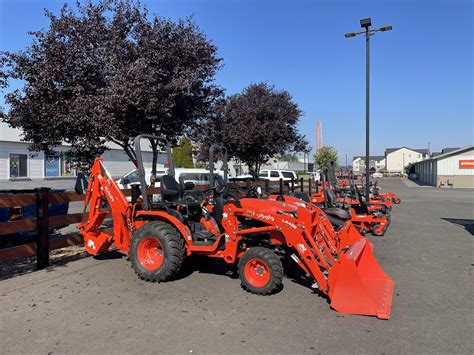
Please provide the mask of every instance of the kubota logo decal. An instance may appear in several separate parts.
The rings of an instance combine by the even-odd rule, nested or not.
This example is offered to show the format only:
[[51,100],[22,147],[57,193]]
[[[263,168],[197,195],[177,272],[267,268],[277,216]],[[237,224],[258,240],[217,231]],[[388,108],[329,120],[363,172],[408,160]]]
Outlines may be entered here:
[[264,214],[262,213],[256,213],[255,216],[256,218],[268,221],[273,221],[275,220],[273,216]]

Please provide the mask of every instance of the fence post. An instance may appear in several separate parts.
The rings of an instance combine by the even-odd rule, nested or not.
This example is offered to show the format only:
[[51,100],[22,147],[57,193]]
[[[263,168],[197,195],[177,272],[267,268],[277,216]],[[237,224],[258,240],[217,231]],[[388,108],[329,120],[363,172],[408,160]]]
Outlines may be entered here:
[[312,181],[311,176],[308,180],[308,189],[309,195],[311,198],[312,192]]
[[37,212],[36,219],[37,223],[36,232],[36,243],[37,265],[37,269],[40,270],[46,268],[49,264],[49,192],[50,188],[44,187],[40,188],[35,188],[37,201],[36,206]]
[[265,180],[265,194],[268,194],[269,190],[269,180]]
[[294,177],[292,177],[291,180],[291,192],[294,192]]
[[304,185],[303,187],[304,183],[304,179],[302,178],[300,178],[300,191],[303,192],[304,192]]
[[283,180],[281,177],[279,181],[280,182],[279,187],[279,195],[283,195]]

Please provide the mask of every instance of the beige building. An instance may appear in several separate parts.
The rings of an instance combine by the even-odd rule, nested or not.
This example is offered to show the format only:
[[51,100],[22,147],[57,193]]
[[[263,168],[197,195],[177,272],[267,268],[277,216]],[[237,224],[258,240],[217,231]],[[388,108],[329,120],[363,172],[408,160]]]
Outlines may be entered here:
[[403,173],[405,167],[411,163],[415,163],[427,159],[429,156],[429,149],[414,149],[406,147],[401,147],[399,148],[387,148],[385,152],[385,167],[389,173]]
[[454,150],[446,150],[447,152],[443,154],[436,155],[430,159],[419,162],[415,164],[415,173],[419,182],[433,186],[446,187],[467,187],[474,188],[474,145]]
[[[359,174],[365,172],[365,156],[355,156],[352,163],[353,167],[353,172]],[[384,168],[385,168],[385,157],[383,156],[370,156],[370,168],[375,168],[376,171],[378,171]]]

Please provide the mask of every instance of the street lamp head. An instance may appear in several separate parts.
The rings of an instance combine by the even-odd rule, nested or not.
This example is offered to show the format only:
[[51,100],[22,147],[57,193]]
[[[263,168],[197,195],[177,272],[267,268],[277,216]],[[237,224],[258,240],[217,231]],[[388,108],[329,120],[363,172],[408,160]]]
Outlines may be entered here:
[[351,33],[346,33],[345,36],[347,38],[355,37],[356,35],[356,33],[354,32],[349,32]]
[[360,21],[361,27],[366,29],[367,30],[372,24],[371,25],[371,20],[370,18],[366,18],[361,20]]
[[388,25],[389,26],[384,26],[378,29],[380,31],[385,32],[383,31],[388,31],[392,30],[392,26]]

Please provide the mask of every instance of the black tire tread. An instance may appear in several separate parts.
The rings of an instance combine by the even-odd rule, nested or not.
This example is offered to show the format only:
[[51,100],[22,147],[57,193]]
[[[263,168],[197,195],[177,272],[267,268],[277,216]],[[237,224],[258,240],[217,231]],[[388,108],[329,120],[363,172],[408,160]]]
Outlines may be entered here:
[[[239,261],[238,269],[241,281],[241,287],[248,292],[260,295],[270,295],[275,293],[281,289],[284,272],[281,257],[277,256],[272,249],[261,247],[254,247],[249,249]],[[257,258],[263,260],[268,266],[272,275],[271,281],[269,285],[262,289],[256,289],[246,283],[243,274],[243,268],[247,259]]]
[[[151,221],[146,224],[135,233],[131,241],[130,248],[130,259],[132,267],[139,278],[145,281],[152,282],[166,282],[176,278],[180,271],[184,261],[185,255],[185,250],[184,239],[174,227],[168,223],[161,221]],[[166,265],[166,269],[162,275],[153,276],[148,273],[144,274],[135,266],[140,263],[135,258],[135,251],[142,236],[158,235],[158,233],[162,235],[164,239],[162,242],[168,243],[168,248],[170,252],[165,261]]]

